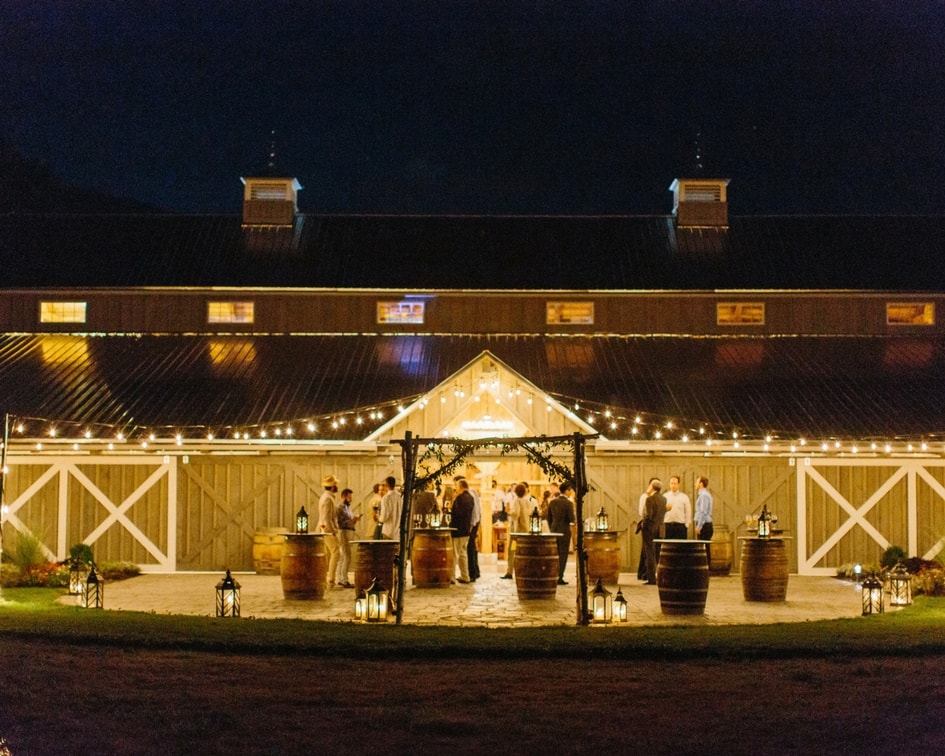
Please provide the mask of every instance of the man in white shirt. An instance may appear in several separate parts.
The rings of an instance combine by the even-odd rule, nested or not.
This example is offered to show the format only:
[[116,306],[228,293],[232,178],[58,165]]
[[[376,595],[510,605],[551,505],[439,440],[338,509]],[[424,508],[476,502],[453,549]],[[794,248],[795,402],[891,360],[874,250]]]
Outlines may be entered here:
[[665,495],[667,510],[664,518],[665,530],[665,539],[687,539],[690,525],[692,520],[692,508],[689,496],[680,490],[680,477],[675,475],[670,478],[670,490]]
[[403,498],[402,493],[396,489],[396,480],[392,475],[384,480],[388,490],[380,501],[378,519],[381,526],[383,539],[400,540],[400,523],[403,504]]

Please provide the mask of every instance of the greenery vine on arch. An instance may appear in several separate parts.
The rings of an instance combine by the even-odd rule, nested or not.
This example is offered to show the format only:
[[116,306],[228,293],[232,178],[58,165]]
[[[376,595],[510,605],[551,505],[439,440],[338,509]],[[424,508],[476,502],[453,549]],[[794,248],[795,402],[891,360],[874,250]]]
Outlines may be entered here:
[[551,437],[542,436],[530,438],[490,438],[471,441],[452,438],[442,439],[422,439],[417,441],[418,446],[425,446],[425,451],[416,460],[416,474],[412,479],[411,492],[423,491],[428,485],[435,486],[441,479],[451,477],[468,458],[481,448],[500,449],[500,457],[515,452],[522,452],[530,462],[537,465],[550,479],[575,484],[577,476],[571,467],[552,458],[553,451],[563,446],[574,458],[575,436]]

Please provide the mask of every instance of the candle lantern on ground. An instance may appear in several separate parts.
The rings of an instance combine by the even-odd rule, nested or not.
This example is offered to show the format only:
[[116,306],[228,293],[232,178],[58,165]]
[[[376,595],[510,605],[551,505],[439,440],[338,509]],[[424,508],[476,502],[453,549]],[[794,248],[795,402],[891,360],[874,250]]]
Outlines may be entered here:
[[610,591],[603,586],[601,578],[598,578],[596,585],[589,593],[588,599],[588,603],[591,613],[591,621],[596,624],[606,624],[612,622],[613,604],[613,597]]
[[768,538],[771,534],[771,520],[766,505],[763,505],[763,509],[758,518],[758,527],[757,534],[759,538]]
[[904,606],[912,604],[911,576],[903,564],[900,561],[889,573],[888,578],[888,582],[891,606]]
[[365,617],[366,621],[371,622],[387,622],[389,609],[389,593],[385,587],[375,577],[371,585],[366,592]]
[[70,595],[80,595],[88,575],[88,566],[81,558],[73,558],[70,563],[69,576],[69,584],[68,591]]
[[229,568],[224,577],[216,585],[216,610],[215,615],[218,617],[240,617],[240,584],[232,577]]
[[360,590],[355,600],[355,620],[360,621],[364,621],[366,618],[366,605],[367,599],[365,591]]
[[602,506],[598,512],[596,518],[596,529],[599,531],[605,531],[609,530],[609,518]]
[[614,615],[619,622],[628,622],[628,604],[622,593],[622,590],[618,587],[617,593],[614,599],[613,609]]
[[874,614],[883,612],[883,584],[876,577],[874,572],[862,582],[862,615]]
[[296,516],[296,534],[307,534],[309,526],[309,516],[305,509],[304,504],[300,509]]
[[103,608],[104,602],[104,580],[101,579],[93,565],[86,579],[81,592],[82,606],[86,608]]
[[529,518],[529,532],[533,534],[541,534],[541,516],[537,506],[535,506]]

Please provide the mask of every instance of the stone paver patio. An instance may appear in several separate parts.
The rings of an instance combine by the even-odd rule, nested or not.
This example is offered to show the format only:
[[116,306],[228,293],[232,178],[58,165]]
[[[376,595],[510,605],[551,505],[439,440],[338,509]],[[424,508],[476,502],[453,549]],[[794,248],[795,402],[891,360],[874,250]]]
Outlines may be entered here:
[[[712,625],[796,622],[861,616],[860,590],[848,583],[830,577],[790,576],[786,602],[774,603],[745,602],[739,575],[710,578],[705,614],[696,616],[672,616],[661,613],[657,586],[645,586],[629,573],[621,575],[621,588],[628,603],[628,623],[611,627],[630,627],[670,625]],[[414,588],[408,584],[404,598],[404,624],[502,627],[577,625],[576,578],[571,564],[568,586],[559,586],[554,600],[519,600],[514,580],[503,580],[498,576],[505,571],[505,563],[488,554],[481,556],[482,578],[469,585],[458,584],[443,588]],[[105,590],[105,609],[209,616],[214,614],[215,586],[222,573],[177,573],[173,574],[146,574],[130,580],[107,583]],[[245,618],[295,618],[309,620],[344,622],[353,620],[354,590],[348,589],[327,590],[323,600],[284,600],[280,577],[237,572],[234,576],[241,585],[241,616]]]

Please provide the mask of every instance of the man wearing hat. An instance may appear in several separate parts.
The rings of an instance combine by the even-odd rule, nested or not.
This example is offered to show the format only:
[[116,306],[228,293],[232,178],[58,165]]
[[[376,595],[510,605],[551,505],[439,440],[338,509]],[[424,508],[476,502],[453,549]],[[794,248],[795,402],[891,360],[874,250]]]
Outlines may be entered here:
[[318,505],[318,532],[324,533],[324,541],[328,557],[327,575],[329,588],[335,588],[339,553],[339,546],[337,538],[339,527],[337,516],[337,503],[334,497],[338,490],[338,481],[332,474],[324,476],[322,483],[324,490]]

